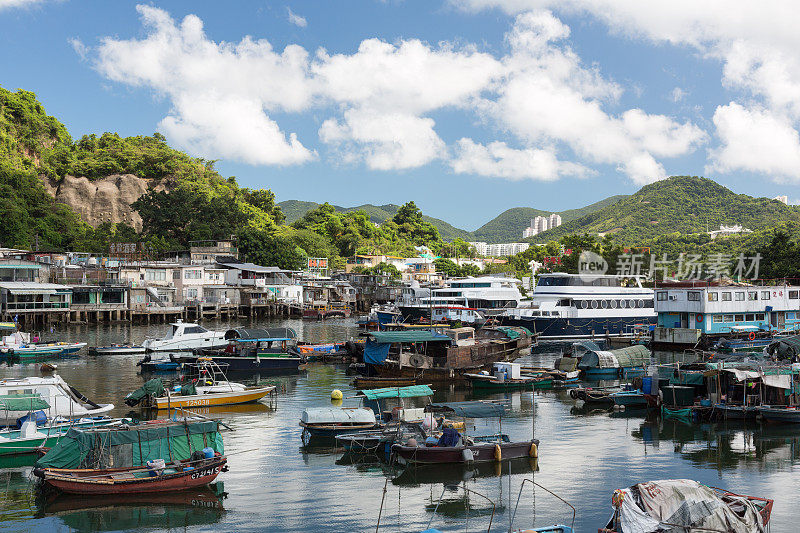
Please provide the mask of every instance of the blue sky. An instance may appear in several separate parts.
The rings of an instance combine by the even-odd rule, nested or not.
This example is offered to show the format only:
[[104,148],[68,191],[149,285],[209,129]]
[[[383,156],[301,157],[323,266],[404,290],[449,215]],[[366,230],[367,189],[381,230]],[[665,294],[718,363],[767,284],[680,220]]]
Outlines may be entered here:
[[674,174],[706,175],[743,194],[797,198],[800,175],[800,69],[791,3],[757,10],[744,2],[643,6],[631,0],[467,0],[328,2],[167,2],[0,0],[0,87],[35,91],[50,113],[63,121],[74,137],[110,130],[125,135],[164,133],[171,145],[198,156],[217,160],[222,175],[235,175],[242,186],[272,188],[279,200],[298,199],[347,205],[416,202],[425,212],[471,231],[508,208],[522,205],[554,211],[580,207],[614,194],[632,193],[644,184]]

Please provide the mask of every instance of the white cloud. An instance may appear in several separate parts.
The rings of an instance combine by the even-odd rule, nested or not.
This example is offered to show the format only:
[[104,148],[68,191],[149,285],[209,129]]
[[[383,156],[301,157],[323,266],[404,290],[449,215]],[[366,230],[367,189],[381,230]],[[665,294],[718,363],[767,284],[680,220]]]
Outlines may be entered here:
[[672,90],[671,95],[672,102],[676,102],[676,103],[680,101],[686,96],[686,92],[682,89],[680,87],[676,87]]
[[76,53],[79,55],[80,59],[86,61],[89,49],[79,38],[69,38],[68,42]]
[[145,86],[168,98],[172,104],[169,116],[160,122],[161,129],[181,147],[197,155],[235,159],[253,164],[270,164],[283,165],[301,163],[311,159],[316,155],[300,143],[295,134],[286,137],[267,112],[274,111],[299,111],[309,108],[312,94],[307,73],[307,53],[302,47],[288,46],[280,53],[274,50],[269,42],[246,37],[236,44],[211,42],[204,34],[202,21],[194,15],[187,16],[177,25],[165,11],[153,7],[137,6],[147,32],[143,39],[118,40],[110,37],[103,40],[97,51],[96,68],[109,79],[134,86]]
[[687,122],[682,124],[662,115],[649,115],[638,109],[632,109],[616,117],[605,112],[603,108],[604,101],[615,101],[621,90],[615,83],[605,80],[593,69],[584,68],[576,54],[568,47],[559,43],[569,34],[568,29],[549,12],[533,12],[519,15],[508,37],[512,52],[505,60],[509,72],[498,90],[499,99],[485,103],[485,109],[511,131],[530,144],[561,142],[566,144],[579,156],[597,163],[614,164],[637,184],[649,183],[665,177],[663,168],[653,157],[673,157],[690,152],[706,138],[701,129]]
[[303,28],[307,27],[307,22],[306,18],[296,14],[291,10],[291,8],[287,6],[287,13],[288,21],[292,24],[297,26]]
[[722,147],[711,152],[711,162],[707,170],[712,171],[729,172],[733,170],[742,170],[768,173],[779,181],[790,180],[800,183],[800,136],[790,123],[764,109],[748,108],[733,102],[725,106],[718,107],[714,115],[713,120],[722,141]]
[[34,5],[42,3],[45,0],[0,0],[0,11],[5,9],[20,8],[25,8],[30,7]]
[[[429,44],[413,38],[390,43],[375,38],[362,41],[355,52],[332,54],[321,48],[312,54],[295,44],[276,51],[268,40],[245,37],[238,42],[214,42],[204,34],[202,20],[191,14],[175,22],[164,9],[139,5],[138,9],[145,29],[144,37],[128,39],[108,37],[90,54],[98,71],[112,81],[150,89],[171,103],[171,110],[158,126],[175,144],[197,155],[235,159],[257,165],[301,164],[318,156],[293,133],[281,130],[279,114],[315,113],[323,119],[317,135],[333,157],[345,163],[362,163],[371,169],[387,171],[420,167],[437,160],[447,160],[454,171],[517,179],[551,179],[592,174],[587,164],[613,165],[639,184],[665,177],[660,159],[685,155],[705,141],[706,133],[690,123],[636,109],[612,113],[605,108],[617,105],[624,88],[601,74],[597,66],[586,66],[567,44],[571,29],[547,11],[519,15],[506,35],[507,53],[494,55],[478,51],[474,45]],[[432,115],[445,109],[479,119],[486,127],[513,135],[517,149],[498,141],[481,145],[462,138],[449,151]],[[86,50],[78,40],[72,43],[79,55]]]
[[497,141],[484,145],[475,142],[471,139],[463,138],[457,141],[455,148],[455,156],[450,162],[452,169],[459,174],[475,174],[488,177],[496,177],[514,180],[528,179],[546,181],[553,181],[565,176],[584,177],[593,174],[591,170],[581,165],[569,162],[559,161],[552,149],[515,149],[508,147],[506,143]]
[[322,141],[335,147],[343,162],[350,163],[363,160],[371,170],[398,170],[418,167],[426,164],[442,156],[446,146],[434,130],[434,121],[429,118],[423,118],[408,114],[383,112],[377,113],[371,110],[362,110],[350,109],[344,113],[344,121],[340,122],[334,119],[328,119],[321,126],[319,134]]
[[[727,88],[748,93],[750,98],[738,98],[739,109],[723,107],[717,123],[732,129],[738,121],[729,122],[730,115],[748,115],[756,123],[763,123],[762,118],[766,112],[781,125],[780,134],[789,134],[788,128],[796,131],[800,125],[800,56],[796,53],[800,46],[800,34],[795,26],[800,14],[800,3],[793,0],[778,0],[767,2],[752,2],[748,0],[676,0],[669,2],[643,2],[639,0],[449,0],[453,4],[471,12],[496,7],[512,14],[533,10],[552,9],[571,14],[587,13],[608,25],[612,32],[635,39],[645,39],[654,42],[693,47],[706,57],[721,60],[723,68],[722,82]],[[776,165],[764,158],[745,162],[742,155],[736,153],[736,148],[754,152],[759,143],[748,149],[740,143],[748,136],[732,135],[729,130],[716,132],[723,146],[713,152],[714,160],[710,167],[727,171],[744,170],[772,174]],[[784,163],[795,160],[794,147],[791,142],[782,142],[779,146],[787,152],[777,155],[776,148],[769,150]],[[795,175],[800,169],[784,169],[780,175]],[[726,145],[728,141],[738,142],[735,147]]]

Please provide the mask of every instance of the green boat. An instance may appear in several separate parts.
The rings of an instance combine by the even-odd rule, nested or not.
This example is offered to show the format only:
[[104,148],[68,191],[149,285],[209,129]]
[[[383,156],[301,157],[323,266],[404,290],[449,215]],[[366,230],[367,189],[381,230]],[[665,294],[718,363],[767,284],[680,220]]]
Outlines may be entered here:
[[464,374],[465,378],[469,381],[473,389],[505,391],[518,390],[548,390],[553,388],[553,377],[539,377],[499,380],[493,376],[480,374]]

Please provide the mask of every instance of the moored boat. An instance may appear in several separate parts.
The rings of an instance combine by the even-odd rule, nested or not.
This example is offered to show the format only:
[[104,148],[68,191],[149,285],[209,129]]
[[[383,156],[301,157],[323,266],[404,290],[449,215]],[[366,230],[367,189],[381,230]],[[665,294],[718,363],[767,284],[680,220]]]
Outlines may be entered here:
[[180,318],[177,322],[170,324],[170,330],[165,337],[158,339],[146,339],[141,346],[147,351],[189,351],[203,349],[224,348],[228,343],[225,337],[225,332],[219,331],[211,331],[197,324],[183,322]]
[[91,429],[72,429],[36,463],[34,473],[45,485],[67,493],[87,495],[118,494],[138,494],[152,492],[171,492],[204,486],[214,481],[220,472],[225,469],[227,460],[217,422],[209,420],[187,420]]
[[114,344],[106,346],[90,347],[88,351],[90,355],[117,355],[140,354],[145,353],[146,349],[142,346],[126,344]]
[[29,377],[17,379],[8,379],[0,381],[0,397],[11,396],[18,398],[27,398],[33,401],[38,398],[47,404],[47,408],[33,409],[26,403],[17,409],[0,410],[0,425],[13,425],[21,417],[25,416],[32,410],[41,410],[49,418],[63,417],[71,419],[97,416],[106,413],[114,408],[114,404],[97,404],[87,398],[68,384],[58,375],[38,377]]
[[604,528],[599,528],[598,533],[654,533],[662,531],[723,531],[731,533],[764,532],[769,525],[774,500],[742,495],[703,485],[695,481],[686,479],[673,479],[640,483],[627,488],[615,490],[612,499],[614,513]]
[[[201,351],[203,357],[207,357],[218,364],[225,366],[227,372],[233,372],[288,373],[297,372],[303,360],[302,356],[296,349],[296,332],[290,328],[274,328],[268,329],[254,328],[234,328],[224,333],[227,345],[224,349],[208,350]],[[195,363],[199,357],[185,357],[178,359],[184,363]]]

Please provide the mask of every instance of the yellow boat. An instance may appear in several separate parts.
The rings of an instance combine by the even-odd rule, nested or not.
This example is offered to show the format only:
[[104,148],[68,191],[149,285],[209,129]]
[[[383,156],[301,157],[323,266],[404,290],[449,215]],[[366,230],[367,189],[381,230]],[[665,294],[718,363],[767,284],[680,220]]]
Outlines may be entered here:
[[[223,406],[257,402],[276,390],[276,386],[245,388],[234,387],[229,390],[221,390],[226,384],[234,386],[242,384],[226,382],[222,382],[212,387],[197,387],[198,394],[186,395],[179,394],[175,395],[168,393],[165,397],[155,398],[154,408],[159,409]],[[217,390],[209,390],[199,391],[212,388]]]

